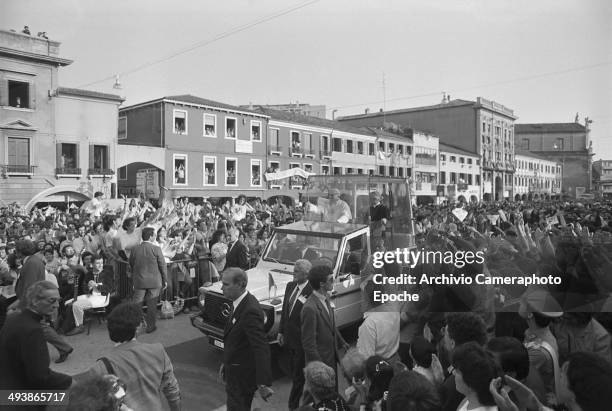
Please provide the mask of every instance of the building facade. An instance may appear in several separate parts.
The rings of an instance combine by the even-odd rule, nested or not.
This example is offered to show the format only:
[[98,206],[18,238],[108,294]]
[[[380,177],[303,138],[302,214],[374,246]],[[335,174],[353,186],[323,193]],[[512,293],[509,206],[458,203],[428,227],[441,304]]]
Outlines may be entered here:
[[408,128],[416,129],[439,137],[440,142],[452,145],[461,149],[479,154],[481,161],[482,198],[486,201],[512,197],[514,168],[514,122],[517,118],[512,110],[496,102],[479,97],[474,101],[445,99],[441,104],[429,106],[341,117],[337,120],[357,126],[370,126],[379,127],[389,122]]
[[517,149],[515,156],[515,165],[516,169],[515,176],[515,200],[540,199],[561,195],[561,185],[562,165],[538,155],[527,151]]
[[254,105],[252,104],[239,106],[242,108],[251,110],[255,107],[260,107],[260,108],[273,110],[302,115],[302,116],[315,117],[323,119],[327,119],[326,112],[326,105],[311,105],[307,103],[301,103],[297,102],[295,103],[282,104],[262,105]]
[[21,205],[30,208],[39,202],[54,202],[79,201],[91,198],[96,191],[104,191],[110,198],[114,193],[114,154],[116,150],[117,130],[117,109],[123,100],[119,96],[82,90],[58,87],[58,68],[69,65],[73,61],[59,57],[60,43],[46,38],[0,30],[0,157],[1,161],[0,192],[0,205],[16,202]]
[[[260,113],[190,95],[167,97],[123,108],[119,111],[120,123],[120,149],[126,153],[134,153],[128,158],[122,158],[119,185],[121,193],[132,194],[144,191],[138,180],[138,175],[148,169],[158,173],[159,185],[172,197],[236,197],[242,193],[250,197],[262,197],[266,188],[264,179],[268,123],[268,117]],[[140,150],[148,146],[148,151]]]
[[589,139],[589,126],[590,122],[587,118],[584,126],[577,121],[573,123],[549,123],[515,124],[517,147],[537,154],[549,160],[561,163],[563,172],[562,179],[562,193],[575,197],[577,192],[591,191],[592,153],[591,143]]
[[594,191],[604,198],[612,198],[612,160],[601,160],[601,159],[594,162],[592,168]]
[[450,201],[477,202],[481,200],[481,175],[480,156],[476,153],[470,152],[444,143],[440,143],[440,166],[439,191],[444,193],[444,198]]

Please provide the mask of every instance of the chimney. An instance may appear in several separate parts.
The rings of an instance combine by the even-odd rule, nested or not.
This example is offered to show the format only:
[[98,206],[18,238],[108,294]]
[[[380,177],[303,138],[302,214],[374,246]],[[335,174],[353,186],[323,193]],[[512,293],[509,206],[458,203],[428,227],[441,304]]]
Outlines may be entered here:
[[370,109],[368,107],[367,109],[366,107],[365,112],[366,115],[369,114]]

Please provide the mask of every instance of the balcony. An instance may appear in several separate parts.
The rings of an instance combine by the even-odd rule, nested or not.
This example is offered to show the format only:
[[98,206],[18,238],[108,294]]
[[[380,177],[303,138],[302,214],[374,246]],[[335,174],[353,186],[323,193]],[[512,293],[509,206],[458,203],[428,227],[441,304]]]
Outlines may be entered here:
[[57,177],[80,177],[81,175],[81,168],[68,168],[64,167],[62,168],[57,168],[55,169],[55,173]]
[[114,175],[114,171],[112,169],[102,168],[91,168],[89,169],[88,170],[88,175],[90,178],[93,177],[109,177],[113,175]]
[[301,158],[303,155],[303,149],[299,147],[290,147],[289,150],[289,155],[292,157],[296,157]]
[[35,166],[29,165],[1,165],[0,168],[1,173],[4,178],[11,176],[26,176],[30,177],[33,175]]
[[315,157],[315,153],[314,149],[303,149],[302,152],[303,150],[304,157],[314,159]]
[[320,153],[321,159],[331,159],[332,157],[332,152],[328,150],[321,150]]
[[280,156],[282,153],[283,147],[278,145],[269,145],[269,154],[271,155],[275,155]]

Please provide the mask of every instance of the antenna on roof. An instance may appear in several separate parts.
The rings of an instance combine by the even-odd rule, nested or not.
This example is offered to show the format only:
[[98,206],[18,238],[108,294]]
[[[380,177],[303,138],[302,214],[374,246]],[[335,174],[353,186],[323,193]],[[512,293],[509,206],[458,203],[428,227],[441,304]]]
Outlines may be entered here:
[[122,89],[122,86],[119,80],[119,74],[115,75],[115,82],[113,86],[114,89]]

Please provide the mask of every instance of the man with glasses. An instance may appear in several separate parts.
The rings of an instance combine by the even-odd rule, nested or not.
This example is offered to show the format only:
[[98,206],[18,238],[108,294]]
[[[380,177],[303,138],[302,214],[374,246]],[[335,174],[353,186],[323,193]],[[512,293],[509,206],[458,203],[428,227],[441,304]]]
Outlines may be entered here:
[[27,290],[25,297],[25,309],[21,312],[9,317],[0,332],[0,363],[2,367],[0,374],[0,390],[64,390],[70,387],[72,380],[70,376],[52,371],[49,367],[50,358],[44,333],[40,323],[44,317],[52,314],[58,308],[60,297],[57,287],[49,281],[39,281],[32,284]]

